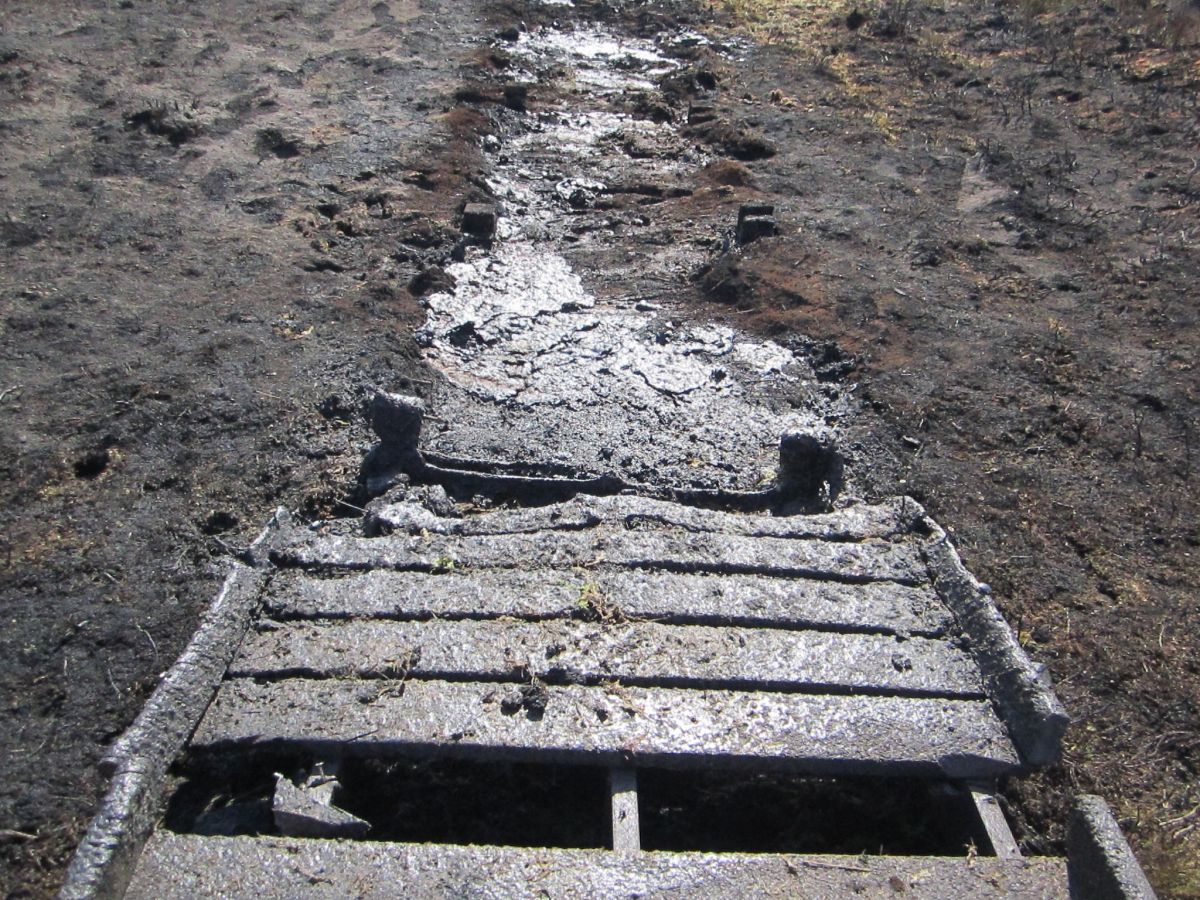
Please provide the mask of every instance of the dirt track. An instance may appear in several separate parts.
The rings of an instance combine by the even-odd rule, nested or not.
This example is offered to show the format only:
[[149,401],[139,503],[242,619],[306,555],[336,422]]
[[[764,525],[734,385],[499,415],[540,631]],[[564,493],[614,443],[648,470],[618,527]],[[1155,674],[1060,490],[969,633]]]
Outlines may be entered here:
[[[655,302],[772,336],[810,357],[832,390],[861,400],[861,445],[848,447],[858,478],[874,493],[911,492],[954,531],[970,566],[988,582],[1077,719],[1062,768],[1010,791],[1019,832],[1030,852],[1056,848],[1066,794],[1082,787],[1110,798],[1163,896],[1200,896],[1196,822],[1200,705],[1196,432],[1197,106],[1196,32],[1110,10],[1046,13],[1005,5],[913,9],[903,22],[874,14],[852,31],[843,10],[802,10],[776,21],[735,3],[733,18],[680,5],[515,7],[401,3],[139,4],[8,4],[0,40],[0,190],[5,264],[0,274],[3,663],[2,887],[18,896],[51,892],[101,788],[93,765],[182,647],[218,583],[228,550],[246,542],[276,504],[323,516],[359,503],[354,481],[368,438],[359,407],[370,386],[404,387],[425,380],[411,335],[423,317],[418,296],[444,285],[462,202],[487,199],[480,137],[494,131],[510,64],[496,30],[555,18],[597,22],[646,37],[677,23],[705,29],[727,48],[699,48],[629,112],[682,121],[690,102],[710,93],[719,125],[683,132],[719,160],[664,196],[579,212],[579,222],[647,216],[655,240],[695,241],[707,258],[689,278],[655,287]],[[743,200],[774,201],[783,234],[722,256],[720,237]],[[576,270],[598,294],[607,289],[600,257]],[[530,89],[530,115],[558,95],[545,83]],[[644,247],[646,231],[629,228],[628,249]],[[768,47],[728,40],[748,34],[773,40]]]

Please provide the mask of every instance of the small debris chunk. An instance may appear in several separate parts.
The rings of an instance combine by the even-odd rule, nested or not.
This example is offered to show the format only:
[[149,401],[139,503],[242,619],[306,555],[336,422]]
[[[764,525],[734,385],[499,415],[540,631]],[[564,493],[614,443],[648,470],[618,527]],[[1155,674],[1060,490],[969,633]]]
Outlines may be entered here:
[[332,795],[337,779],[319,776],[309,776],[299,787],[284,775],[277,775],[272,810],[275,824],[283,835],[290,837],[329,838],[362,838],[371,829],[368,822],[332,805]]
[[500,710],[505,715],[514,715],[519,711],[524,710],[528,719],[535,721],[539,720],[543,717],[549,701],[549,692],[544,683],[536,679],[531,683],[525,684],[506,692],[500,699]]

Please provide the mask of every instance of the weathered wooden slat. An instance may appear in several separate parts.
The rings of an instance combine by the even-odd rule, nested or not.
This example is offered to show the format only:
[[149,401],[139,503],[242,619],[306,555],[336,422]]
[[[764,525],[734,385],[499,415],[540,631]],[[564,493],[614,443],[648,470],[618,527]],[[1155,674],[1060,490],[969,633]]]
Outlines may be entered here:
[[362,620],[332,623],[298,622],[273,626],[247,637],[229,673],[236,677],[279,677],[283,675],[420,677],[465,680],[513,679],[534,676],[555,682],[588,683],[614,679],[623,683],[738,686],[750,689],[813,691],[841,689],[846,691],[983,697],[981,679],[974,660],[948,641],[875,635],[732,627],[676,626],[650,622],[512,621],[443,621],[407,622]]
[[739,575],[727,576],[644,572],[482,570],[437,574],[378,571],[324,578],[284,571],[274,577],[266,601],[266,613],[277,618],[343,618],[347,617],[444,618],[515,616],[535,619],[577,616],[594,593],[606,598],[628,617],[666,621],[716,624],[735,623],[793,628],[806,627],[926,635],[942,635],[953,625],[953,618],[931,589],[884,582],[852,585],[801,579],[770,579]]
[[674,898],[684,896],[742,900],[747,897],[844,897],[891,900],[896,897],[965,900],[1020,897],[1032,900],[1067,900],[1066,861],[1046,857],[1012,860],[983,857],[807,856],[802,855],[674,853],[615,854],[611,851],[308,840],[272,837],[201,837],[160,831],[150,840],[126,897],[130,900],[185,900],[232,897],[271,900],[299,897],[464,897],[499,898],[552,897],[558,900],[589,900],[596,897]]
[[907,774],[969,779],[996,777],[1014,771],[1020,763],[1006,733],[987,701],[820,695],[625,687],[523,686],[433,681],[315,680],[298,678],[262,683],[238,678],[225,682],[192,739],[194,750],[236,743],[287,745],[317,752],[395,754],[432,752],[488,758],[687,767],[742,764],[824,774]]
[[619,531],[615,533],[545,532],[530,534],[453,537],[439,535],[367,538],[297,534],[292,542],[271,554],[275,563],[310,568],[383,569],[441,571],[459,568],[559,568],[604,566],[804,577],[850,582],[887,581],[914,584],[927,582],[927,571],[915,543],[878,540],[854,543],[705,534]]
[[581,530],[609,523],[626,529],[649,530],[679,529],[691,532],[706,532],[755,537],[849,541],[888,537],[902,532],[920,508],[903,498],[876,505],[859,504],[827,514],[782,517],[740,514],[705,509],[637,496],[620,495],[609,497],[581,497],[562,503],[538,507],[495,511],[458,518],[440,517],[419,503],[409,502],[373,505],[368,518],[377,526],[411,534],[486,535]]

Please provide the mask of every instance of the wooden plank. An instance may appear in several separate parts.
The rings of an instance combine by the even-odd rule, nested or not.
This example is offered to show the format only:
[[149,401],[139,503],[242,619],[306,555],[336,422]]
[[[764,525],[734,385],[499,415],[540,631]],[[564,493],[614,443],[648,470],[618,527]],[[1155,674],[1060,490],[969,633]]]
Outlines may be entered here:
[[285,571],[275,575],[266,598],[266,612],[273,617],[341,618],[345,617],[448,618],[513,616],[534,619],[579,616],[582,602],[594,591],[612,600],[626,616],[678,623],[736,624],[796,628],[808,627],[934,636],[944,634],[954,623],[951,615],[931,589],[884,582],[852,585],[810,580],[644,572],[482,570],[437,574],[378,571],[325,578]]
[[407,622],[361,620],[345,622],[266,623],[267,628],[247,636],[229,674],[242,677],[278,677],[287,675],[419,677],[485,681],[533,676],[555,682],[590,683],[613,679],[624,683],[807,691],[837,689],[858,692],[984,697],[979,669],[968,655],[947,641],[922,638],[901,639],[885,635],[666,625],[652,622],[518,621],[445,621]]
[[846,582],[883,581],[916,584],[927,582],[927,571],[915,543],[878,540],[854,543],[705,534],[620,531],[615,533],[543,532],[534,534],[452,537],[443,536],[362,538],[297,534],[293,542],[271,553],[276,564],[323,569],[389,569],[437,572],[462,568],[560,568],[608,566],[623,568],[645,568],[687,572],[737,573],[813,578]]
[[624,687],[525,686],[427,681],[288,680],[263,683],[235,678],[225,682],[194,735],[193,750],[240,743],[292,746],[317,753],[448,754],[488,758],[611,765],[711,766],[740,764],[822,774],[906,774],[982,780],[1013,772],[1020,763],[1005,730],[986,701],[845,696]]
[[853,897],[857,900],[1008,898],[1067,900],[1066,862],[1051,858],[1012,860],[969,858],[650,853],[627,856],[607,851],[307,840],[272,837],[200,837],[160,831],[149,841],[127,895],[128,900],[191,900],[234,897],[279,900],[294,898],[393,897],[554,898],[558,900],[589,900],[596,897],[676,898],[682,896],[743,900],[748,897]]
[[638,496],[622,495],[607,497],[579,497],[567,502],[538,507],[492,511],[458,518],[440,517],[419,503],[372,504],[368,516],[375,526],[411,534],[486,535],[582,530],[608,523],[630,530],[680,530],[760,537],[852,541],[891,537],[904,532],[907,522],[920,511],[916,504],[901,498],[880,504],[858,504],[827,514],[788,516],[741,514],[706,509]]

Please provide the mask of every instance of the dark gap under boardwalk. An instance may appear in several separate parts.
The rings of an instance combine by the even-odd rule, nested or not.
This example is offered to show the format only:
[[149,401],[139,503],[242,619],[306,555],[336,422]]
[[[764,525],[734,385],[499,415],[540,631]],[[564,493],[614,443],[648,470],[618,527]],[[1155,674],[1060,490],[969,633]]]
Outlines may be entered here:
[[[736,853],[886,854],[891,855],[965,856],[972,845],[986,846],[966,792],[946,782],[888,778],[828,778],[760,773],[667,770],[648,768],[637,772],[643,850]],[[611,836],[607,769],[595,766],[438,759],[349,758],[341,763],[333,804],[371,824],[368,841],[563,848],[602,848],[610,846]],[[163,825],[174,833],[213,836],[279,835],[270,810],[277,772],[291,778],[311,769],[318,757],[265,751],[191,755],[169,804]]]
[[[367,840],[501,845],[526,847],[603,848],[610,842],[607,771],[598,767],[435,759],[431,760],[349,758],[341,765],[332,803],[370,823]],[[278,835],[270,807],[277,773],[291,777],[310,769],[318,757],[302,754],[254,751],[194,757],[168,808],[164,825],[174,832],[213,835]]]
[[944,782],[896,779],[824,778],[758,773],[640,769],[638,781],[642,849],[652,851],[696,851],[751,853],[804,853],[966,856],[969,846],[987,846],[965,791]]

